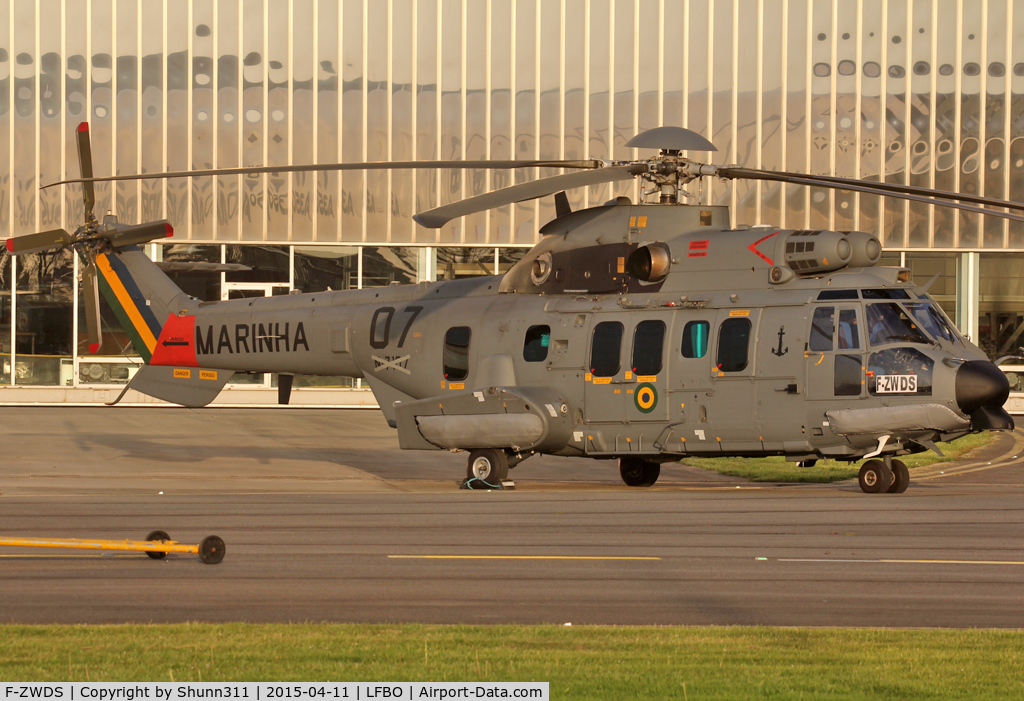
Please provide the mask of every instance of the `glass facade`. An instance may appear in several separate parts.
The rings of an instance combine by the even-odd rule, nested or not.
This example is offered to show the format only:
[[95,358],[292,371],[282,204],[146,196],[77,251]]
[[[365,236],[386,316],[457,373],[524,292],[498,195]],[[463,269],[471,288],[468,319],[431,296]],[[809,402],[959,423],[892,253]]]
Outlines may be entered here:
[[[506,272],[529,248],[401,246],[366,246],[172,243],[146,245],[145,250],[154,261],[170,263],[204,262],[244,264],[249,270],[218,272],[166,270],[167,275],[187,294],[204,301],[316,291],[357,289],[489,275]],[[76,387],[127,383],[140,361],[129,337],[110,308],[101,301],[102,346],[97,354],[89,354],[84,306],[75,281],[79,265],[69,251],[31,254],[14,258],[4,249],[0,256],[0,385]],[[351,378],[297,377],[293,387],[353,387]],[[239,375],[232,384],[255,384],[276,387],[276,378]],[[17,269],[17,281],[10,276]]]
[[[84,214],[78,185],[40,190],[40,185],[79,175],[73,129],[82,120],[90,121],[96,174],[278,164],[394,159],[631,158],[623,143],[639,130],[664,124],[687,126],[717,145],[712,162],[904,183],[1024,201],[1024,9],[1011,0],[862,0],[857,3],[834,0],[491,0],[463,3],[440,0],[81,0],[7,0],[0,14],[0,237],[78,225]],[[253,271],[223,275],[174,273],[175,280],[196,297],[216,299],[260,291],[346,289],[504,272],[538,237],[538,229],[555,215],[550,199],[516,204],[453,221],[441,230],[423,229],[411,219],[417,211],[555,172],[438,170],[276,174],[98,184],[96,213],[114,212],[123,223],[168,218],[176,229],[171,245],[151,248],[156,259],[245,263]],[[711,182],[704,200],[732,206],[734,223],[869,230],[921,280],[941,273],[931,289],[956,322],[994,355],[1020,346],[1024,307],[1015,276],[1024,253],[1024,224],[868,195],[768,182]],[[80,369],[85,334],[75,281],[80,265],[69,255],[36,255],[12,261],[5,255],[0,271],[0,384],[77,386],[90,378],[124,379],[118,368]],[[621,195],[637,198],[637,183],[599,185],[568,193],[574,210]],[[111,366],[133,350],[114,316],[105,312],[103,355]]]

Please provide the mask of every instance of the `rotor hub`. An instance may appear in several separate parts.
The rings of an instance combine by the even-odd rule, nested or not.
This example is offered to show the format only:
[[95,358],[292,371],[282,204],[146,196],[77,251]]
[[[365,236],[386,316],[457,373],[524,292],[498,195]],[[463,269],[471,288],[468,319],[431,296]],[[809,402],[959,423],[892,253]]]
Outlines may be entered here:
[[693,197],[693,195],[685,191],[684,186],[702,175],[699,171],[699,164],[680,156],[678,150],[663,149],[658,158],[638,162],[646,164],[647,168],[640,176],[643,181],[650,184],[650,189],[645,188],[642,201],[646,203],[673,204],[681,204],[682,197]]

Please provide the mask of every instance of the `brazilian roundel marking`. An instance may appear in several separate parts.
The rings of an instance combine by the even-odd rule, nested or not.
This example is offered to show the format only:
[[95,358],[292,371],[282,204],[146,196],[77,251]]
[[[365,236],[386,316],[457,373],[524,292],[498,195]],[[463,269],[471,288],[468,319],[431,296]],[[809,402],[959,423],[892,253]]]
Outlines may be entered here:
[[637,409],[643,413],[649,413],[653,411],[657,405],[658,399],[657,391],[653,384],[647,383],[642,383],[637,388],[634,394],[634,402]]

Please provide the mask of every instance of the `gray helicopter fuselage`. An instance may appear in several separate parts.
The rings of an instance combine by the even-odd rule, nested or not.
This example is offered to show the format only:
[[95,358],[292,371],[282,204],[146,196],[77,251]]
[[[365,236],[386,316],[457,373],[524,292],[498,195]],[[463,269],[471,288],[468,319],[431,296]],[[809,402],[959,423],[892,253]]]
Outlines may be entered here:
[[[920,202],[1024,222],[1024,204],[969,193],[697,162],[688,153],[717,150],[703,135],[665,125],[639,133],[624,144],[626,149],[656,149],[659,155],[624,161],[405,161],[288,165],[290,173],[330,170],[562,168],[569,172],[511,185],[416,213],[417,224],[437,230],[464,216],[553,195],[558,216],[540,229],[543,239],[503,276],[373,289],[203,302],[185,294],[137,245],[174,236],[169,221],[122,225],[112,216],[96,220],[94,181],[276,173],[281,165],[93,177],[88,123],[76,129],[81,177],[50,184],[82,183],[84,222],[72,233],[61,228],[7,239],[7,250],[17,255],[72,247],[82,260],[82,297],[90,353],[102,349],[101,296],[106,299],[144,362],[115,403],[130,390],[188,407],[207,406],[237,372],[279,373],[279,401],[287,404],[294,374],[364,377],[404,449],[469,450],[465,488],[503,488],[510,468],[533,453],[616,458],[626,486],[652,486],[664,463],[688,455],[784,455],[790,460],[868,458],[857,476],[862,491],[903,493],[911,480],[908,467],[893,456],[922,451],[971,432],[1014,430],[1013,420],[1002,407],[1010,392],[1006,376],[960,333],[905,268],[879,267],[882,244],[869,233],[732,226],[726,206],[682,205],[688,183],[707,177],[815,186]],[[566,190],[640,179],[646,205],[624,198],[572,213]],[[175,263],[174,268],[223,272],[236,266]]]
[[[196,355],[200,368],[363,377],[373,390],[388,421],[399,430],[402,447],[428,449],[503,448],[507,450],[609,458],[634,455],[656,460],[687,454],[856,458],[873,451],[884,433],[895,452],[915,452],[934,440],[948,440],[985,426],[973,426],[957,377],[963,364],[985,360],[984,353],[953,330],[932,299],[899,268],[874,267],[878,254],[868,234],[794,231],[768,227],[730,229],[725,207],[618,204],[574,212],[546,225],[544,239],[504,276],[188,305],[194,319]],[[645,246],[664,272],[645,282],[632,267]]]

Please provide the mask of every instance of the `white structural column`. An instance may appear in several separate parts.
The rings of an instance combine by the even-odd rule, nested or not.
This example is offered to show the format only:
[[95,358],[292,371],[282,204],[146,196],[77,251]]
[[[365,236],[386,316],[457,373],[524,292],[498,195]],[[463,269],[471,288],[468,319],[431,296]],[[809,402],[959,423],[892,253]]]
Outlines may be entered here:
[[960,254],[957,266],[957,315],[956,322],[959,330],[973,342],[978,343],[978,333],[980,290],[980,252],[965,252]]

